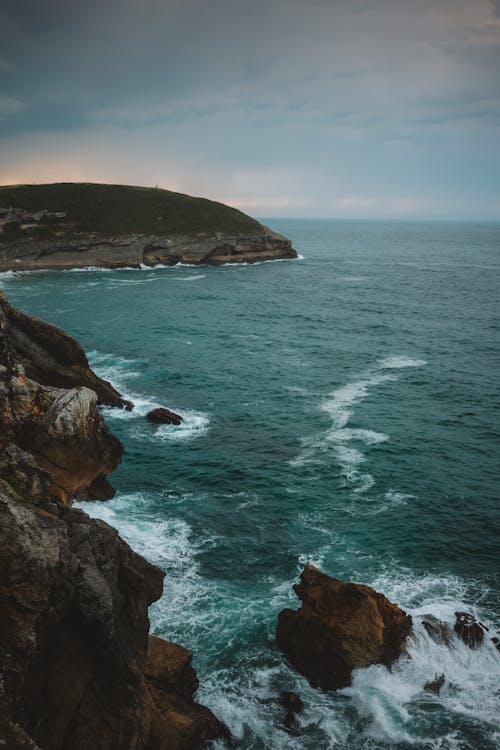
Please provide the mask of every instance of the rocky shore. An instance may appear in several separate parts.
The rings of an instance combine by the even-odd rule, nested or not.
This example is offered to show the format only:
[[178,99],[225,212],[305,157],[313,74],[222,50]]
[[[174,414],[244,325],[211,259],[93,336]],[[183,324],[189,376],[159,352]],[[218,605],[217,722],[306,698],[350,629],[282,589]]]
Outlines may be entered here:
[[122,445],[109,431],[99,411],[98,402],[129,408],[112,386],[94,375],[80,346],[60,329],[20,313],[0,294],[0,745],[11,750],[26,748],[46,750],[153,750],[195,750],[211,738],[228,736],[228,731],[208,709],[192,700],[198,684],[189,652],[180,645],[149,636],[148,606],[162,595],[163,572],[134,553],[111,527],[70,506],[73,497],[111,497],[114,491],[105,478],[121,461]]

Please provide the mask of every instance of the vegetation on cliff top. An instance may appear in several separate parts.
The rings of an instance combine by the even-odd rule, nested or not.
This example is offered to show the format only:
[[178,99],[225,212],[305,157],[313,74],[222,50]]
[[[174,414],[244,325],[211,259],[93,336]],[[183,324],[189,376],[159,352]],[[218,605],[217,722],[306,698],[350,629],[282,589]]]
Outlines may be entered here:
[[[202,198],[196,198],[164,189],[119,185],[84,183],[55,183],[42,185],[25,185],[0,187],[0,209],[16,208],[32,213],[43,211],[48,213],[41,221],[34,234],[40,237],[59,235],[68,236],[81,233],[97,233],[105,235],[128,234],[145,234],[166,235],[222,232],[230,234],[258,234],[263,232],[263,226],[242,212],[220,203]],[[5,234],[20,236],[24,231],[13,222]],[[49,215],[63,212],[65,216],[59,217]]]

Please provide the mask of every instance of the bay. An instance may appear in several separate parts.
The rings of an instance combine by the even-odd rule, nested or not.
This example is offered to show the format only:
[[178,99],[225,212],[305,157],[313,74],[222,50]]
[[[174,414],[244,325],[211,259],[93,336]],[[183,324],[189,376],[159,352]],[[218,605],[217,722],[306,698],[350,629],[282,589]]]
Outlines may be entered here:
[[[164,596],[151,608],[152,631],[191,648],[201,684],[198,697],[227,723],[244,748],[496,748],[500,740],[500,658],[490,641],[478,651],[437,646],[430,641],[417,618],[428,611],[453,623],[455,610],[470,610],[495,633],[500,627],[498,464],[499,448],[499,335],[500,225],[496,223],[441,222],[372,222],[266,219],[266,223],[290,238],[302,256],[300,260],[219,267],[178,267],[135,270],[2,274],[1,285],[13,303],[64,328],[83,344],[96,371],[137,404],[133,413],[104,409],[111,428],[126,446],[124,461],[111,480],[119,492],[112,502],[82,504],[86,511],[113,524],[136,550],[166,570]],[[351,688],[332,695],[314,690],[289,667],[273,642],[277,615],[284,606],[299,606],[291,588],[306,561],[337,577],[370,584],[413,614],[417,633],[409,648],[411,659],[401,659],[391,674],[379,666],[357,671]],[[283,712],[276,699],[281,690],[297,690],[306,704],[295,736],[282,726]],[[184,415],[182,427],[150,425],[145,413],[160,404]],[[423,684],[442,672],[448,679],[439,697],[422,692]]]

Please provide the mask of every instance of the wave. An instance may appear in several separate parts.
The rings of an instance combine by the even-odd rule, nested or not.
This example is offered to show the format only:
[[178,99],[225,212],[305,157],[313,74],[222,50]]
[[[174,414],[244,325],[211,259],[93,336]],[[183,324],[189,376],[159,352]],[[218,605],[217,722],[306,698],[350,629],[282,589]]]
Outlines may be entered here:
[[[130,401],[134,404],[134,409],[130,411],[106,406],[102,406],[102,411],[108,420],[130,421],[134,423],[132,434],[135,438],[157,442],[174,441],[182,442],[203,436],[209,429],[210,423],[209,414],[182,407],[184,406],[169,403],[168,408],[182,416],[183,420],[180,425],[158,425],[150,423],[145,419],[148,412],[165,405],[144,394],[131,390],[128,385],[128,380],[140,377],[144,363],[137,359],[127,359],[110,354],[94,351],[88,353],[88,358],[92,368],[100,377],[110,382],[121,394],[124,399]],[[135,424],[139,419],[143,419],[143,424]]]
[[380,368],[389,369],[399,369],[409,367],[421,367],[426,365],[428,363],[424,360],[418,359],[413,359],[402,356],[392,356],[378,361],[378,365]]
[[[398,575],[392,572],[382,576],[371,584],[407,611],[413,618],[414,634],[407,641],[407,653],[397,661],[391,672],[379,665],[354,671],[352,686],[341,692],[352,699],[359,716],[368,722],[365,731],[369,738],[395,745],[406,743],[429,747],[471,747],[459,740],[460,732],[455,733],[459,744],[453,745],[451,741],[452,734],[446,732],[441,736],[432,736],[433,728],[426,719],[430,711],[443,713],[453,717],[452,724],[478,728],[482,724],[481,732],[488,734],[494,748],[493,736],[500,707],[500,695],[498,688],[500,673],[500,659],[490,637],[486,637],[481,647],[473,651],[453,634],[450,646],[434,643],[421,622],[424,615],[431,614],[450,625],[455,622],[455,611],[470,611],[494,631],[494,624],[487,609],[481,610],[470,601],[471,591],[465,582],[458,578],[430,576],[418,578],[408,572],[400,571]],[[442,674],[445,676],[445,683],[439,695],[423,692],[424,684]],[[484,746],[478,738],[474,747]]]
[[[200,566],[200,555],[218,543],[217,536],[197,536],[190,525],[181,518],[166,517],[169,496],[161,498],[161,512],[158,516],[159,497],[142,492],[118,495],[113,501],[75,504],[115,527],[134,550],[167,572],[163,597],[150,608],[152,632],[182,643],[195,652],[195,665],[201,678],[197,699],[214,710],[244,747],[268,747],[276,750],[350,747],[354,750],[382,746],[449,749],[456,748],[495,747],[496,718],[500,710],[499,694],[500,658],[489,638],[473,652],[455,637],[450,648],[434,643],[422,626],[422,616],[429,613],[452,624],[455,610],[470,611],[494,632],[496,622],[486,603],[492,593],[484,585],[478,595],[477,584],[452,576],[417,576],[405,568],[385,569],[378,577],[365,581],[405,609],[413,617],[415,633],[407,642],[407,655],[402,656],[390,671],[378,665],[354,671],[352,686],[336,693],[318,691],[289,666],[274,644],[275,615],[285,606],[297,606],[291,585],[305,561],[298,558],[293,580],[277,580],[270,575],[243,590],[224,576],[207,577]],[[284,712],[277,701],[281,690],[295,690],[304,701],[304,709],[299,715],[296,735],[289,734],[283,727]],[[439,696],[424,692],[423,685],[443,672],[446,682]],[[178,503],[207,502],[208,498],[190,496],[171,498]],[[463,744],[468,732],[477,738],[475,744]]]
[[[399,376],[393,372],[383,372],[383,370],[395,370],[411,367],[422,367],[427,363],[423,360],[403,356],[392,356],[380,360],[359,379],[332,391],[321,403],[320,409],[328,415],[332,423],[324,432],[302,439],[303,448],[298,456],[290,461],[291,466],[298,467],[324,460],[324,454],[332,452],[340,469],[340,474],[355,496],[364,495],[376,484],[372,474],[360,471],[360,466],[368,460],[360,445],[373,446],[390,440],[389,435],[369,429],[355,429],[348,426],[356,406],[368,396],[372,389],[384,383],[397,380]],[[394,498],[385,498],[385,502],[379,507],[385,510],[394,506]],[[350,444],[354,442],[356,446]]]

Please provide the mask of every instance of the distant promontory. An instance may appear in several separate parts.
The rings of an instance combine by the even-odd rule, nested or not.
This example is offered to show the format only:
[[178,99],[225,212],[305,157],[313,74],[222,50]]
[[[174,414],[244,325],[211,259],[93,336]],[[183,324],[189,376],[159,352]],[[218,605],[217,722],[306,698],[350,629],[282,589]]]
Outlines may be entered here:
[[111,268],[168,265],[179,263],[219,265],[223,264],[297,258],[290,241],[238,210],[217,202],[156,188],[86,183],[56,183],[41,185],[21,185],[0,187],[0,271],[97,267]]

